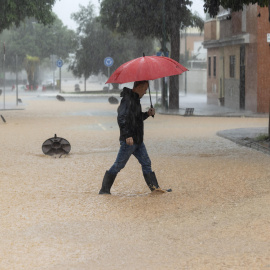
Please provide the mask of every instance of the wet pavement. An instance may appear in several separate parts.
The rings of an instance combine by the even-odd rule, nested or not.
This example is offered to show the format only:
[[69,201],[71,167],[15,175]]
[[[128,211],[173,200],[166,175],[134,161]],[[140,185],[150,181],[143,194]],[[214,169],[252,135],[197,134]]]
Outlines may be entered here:
[[[222,117],[267,117],[270,115],[268,114],[255,113],[250,111],[244,110],[238,110],[224,107],[219,105],[207,104],[207,99],[206,94],[197,94],[199,95],[190,94],[186,95],[180,94],[179,98],[180,102],[179,110],[168,110],[168,111],[159,109],[158,112],[162,114],[177,115],[184,115],[186,108],[194,108],[193,116]],[[21,92],[19,96],[23,102],[18,103],[18,107],[16,104],[15,92],[10,91],[6,93],[5,109],[24,109],[27,104],[27,100],[40,99],[55,99],[57,95],[63,96],[66,100],[70,101],[79,102],[106,102],[110,96],[115,96],[120,102],[120,90],[118,93],[116,92],[107,93],[103,91],[95,91],[92,95],[90,92],[86,93],[80,92],[79,94],[74,92],[64,93],[59,93],[59,91],[43,91],[39,90],[35,92]],[[147,94],[142,98],[141,102],[144,106],[149,104],[149,95]],[[156,93],[152,91],[152,101],[154,105],[157,98],[160,103],[160,94],[156,95]],[[3,97],[0,97],[0,110],[2,111],[4,106],[2,101]]]
[[[243,134],[244,129],[260,129],[268,125],[268,118],[258,117],[184,117],[180,115],[169,115],[157,114],[154,119],[150,118],[145,122],[145,143],[161,188],[172,188],[173,192],[164,194],[151,194],[144,181],[139,163],[132,157],[125,168],[118,175],[109,196],[98,195],[104,173],[114,163],[119,147],[116,114],[117,105],[111,105],[106,101],[107,97],[97,98],[96,102],[80,102],[68,100],[61,102],[54,98],[34,98],[25,96],[21,98],[27,105],[25,110],[1,111],[8,123],[0,123],[1,158],[0,167],[0,241],[0,270],[29,270],[36,269],[47,270],[132,269],[208,269],[267,269],[270,262],[270,232],[269,225],[270,181],[269,156],[259,151],[239,145],[216,135],[220,131],[237,130]],[[66,139],[71,143],[71,153],[60,158],[45,156],[41,148],[43,142],[55,134]],[[143,98],[143,110],[148,106],[148,100]]]
[[[185,112],[186,108],[194,108],[193,115],[185,117],[238,117],[269,118],[269,114],[255,113],[245,110],[236,110],[222,106],[207,104],[207,99],[206,95],[185,95],[181,94],[179,98],[180,102],[180,106],[179,110],[167,110],[157,109],[157,113],[167,115],[174,115],[185,116]],[[56,99],[57,94],[64,97],[66,101],[89,103],[107,103],[110,96],[116,97],[120,101],[119,93],[112,92],[108,93],[100,90],[100,94],[96,90],[94,94],[80,92],[79,94],[74,92],[66,93],[59,93],[59,91],[41,91],[41,89],[35,92],[24,92],[20,94],[23,95],[23,102],[18,103],[18,107],[14,98],[15,93],[10,91],[6,94],[7,101],[5,105],[6,110],[23,110],[26,108],[28,100],[37,100]],[[267,127],[262,127],[260,128],[241,129],[227,130],[218,132],[218,135],[239,144],[248,146],[249,147],[253,147],[258,150],[261,150],[265,153],[270,153],[270,147],[265,147],[261,148],[256,145],[249,145],[244,139],[247,137],[253,139],[262,134],[267,134],[268,132]],[[89,110],[86,112],[70,112],[71,115],[101,115],[108,115],[108,112],[105,112],[93,110]],[[149,107],[149,97],[147,93],[140,102],[146,107]],[[153,92],[152,95],[152,101],[155,105],[157,98],[160,102],[160,96]],[[0,104],[0,112],[3,111],[3,105]],[[113,114],[116,115],[116,110]]]

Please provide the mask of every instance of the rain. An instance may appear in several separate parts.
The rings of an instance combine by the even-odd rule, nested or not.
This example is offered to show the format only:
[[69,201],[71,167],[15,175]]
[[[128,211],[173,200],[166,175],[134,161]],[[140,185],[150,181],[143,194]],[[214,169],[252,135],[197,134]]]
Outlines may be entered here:
[[[131,24],[118,14],[118,21],[112,17],[106,17],[109,13],[105,4],[112,0],[56,1],[52,8],[57,17],[52,25],[45,25],[37,18],[27,16],[18,26],[14,23],[0,30],[0,194],[0,248],[0,270],[65,269],[87,270],[93,269],[270,269],[269,192],[270,188],[269,149],[269,58],[270,30],[268,6],[246,5],[238,12],[221,6],[216,17],[205,13],[203,5],[211,0],[194,0],[189,10],[198,20],[188,26],[183,23],[179,26],[179,39],[176,43],[168,24],[172,24],[173,12],[169,5],[161,6],[167,1],[138,1],[139,5],[131,9],[125,1],[116,1],[118,6],[108,6],[115,12],[120,10],[140,19],[139,14],[149,14],[149,18],[141,18],[145,23],[143,28],[137,29],[138,20]],[[173,58],[178,54],[181,65],[188,69],[164,78],[147,79],[145,71],[139,81],[149,80],[149,86],[145,94],[138,100],[143,112],[148,113],[144,123],[144,141],[158,184],[146,182],[145,167],[132,155],[110,186],[108,194],[102,194],[106,173],[110,172],[119,152],[121,136],[120,107],[125,97],[121,91],[140,97],[141,92],[134,86],[133,79],[117,84],[116,68],[136,58],[141,62],[160,57]],[[159,17],[155,25],[150,25],[151,17],[157,11],[157,7],[166,11],[165,22]],[[199,28],[199,16],[203,21],[203,29]],[[125,138],[125,146],[132,147]],[[179,45],[178,53],[173,43]],[[132,135],[135,146],[137,137]],[[108,84],[109,78],[116,78]]]

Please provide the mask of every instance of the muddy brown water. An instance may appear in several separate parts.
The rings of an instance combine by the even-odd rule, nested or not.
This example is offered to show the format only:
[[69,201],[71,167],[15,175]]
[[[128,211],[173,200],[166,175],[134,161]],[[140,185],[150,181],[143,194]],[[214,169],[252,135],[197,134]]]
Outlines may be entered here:
[[[115,117],[116,105],[104,104],[68,102],[60,103],[56,100],[30,100],[25,111],[6,111],[4,115],[7,123],[0,123],[0,149],[1,153],[0,172],[0,204],[1,208],[0,241],[0,270],[21,269],[83,270],[94,269],[270,269],[270,228],[269,224],[270,182],[269,156],[251,149],[239,146],[230,141],[216,136],[216,131],[245,127],[258,127],[267,126],[267,118],[204,118],[157,115],[154,119],[150,118],[145,122],[145,143],[161,187],[172,188],[173,192],[164,194],[151,194],[144,181],[139,164],[133,157],[118,175],[111,191],[111,196],[98,195],[104,173],[114,162],[119,146],[118,137],[119,133]],[[56,158],[43,155],[41,148],[43,142],[55,134],[66,139],[71,143],[71,151],[69,155]],[[102,112],[95,115],[87,114],[88,111]]]

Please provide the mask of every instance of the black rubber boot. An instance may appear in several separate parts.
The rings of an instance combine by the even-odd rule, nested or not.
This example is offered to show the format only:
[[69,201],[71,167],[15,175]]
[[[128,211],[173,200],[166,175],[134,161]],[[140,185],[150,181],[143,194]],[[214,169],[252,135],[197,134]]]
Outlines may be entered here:
[[160,188],[158,184],[158,182],[156,176],[154,172],[151,172],[147,174],[143,174],[145,179],[146,183],[150,189],[152,191],[156,191],[154,190],[165,192],[170,192],[173,190],[169,189],[165,190]]
[[152,191],[153,191],[158,188],[159,188],[159,186],[154,172],[151,172],[147,174],[143,174],[145,179],[146,183],[150,189]]
[[111,194],[110,191],[111,188],[113,184],[116,177],[116,175],[112,174],[107,171],[106,171],[103,179],[102,186],[99,192],[99,194]]

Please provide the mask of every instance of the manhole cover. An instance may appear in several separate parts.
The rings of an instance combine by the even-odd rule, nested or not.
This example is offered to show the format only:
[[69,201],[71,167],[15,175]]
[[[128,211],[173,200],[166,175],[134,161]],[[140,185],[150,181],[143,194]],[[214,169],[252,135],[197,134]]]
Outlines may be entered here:
[[71,145],[70,144],[66,139],[59,137],[55,134],[56,135],[52,138],[47,139],[43,144],[42,146],[42,150],[45,155],[51,155],[49,156],[56,155],[60,155],[67,154],[69,153],[71,149]]

